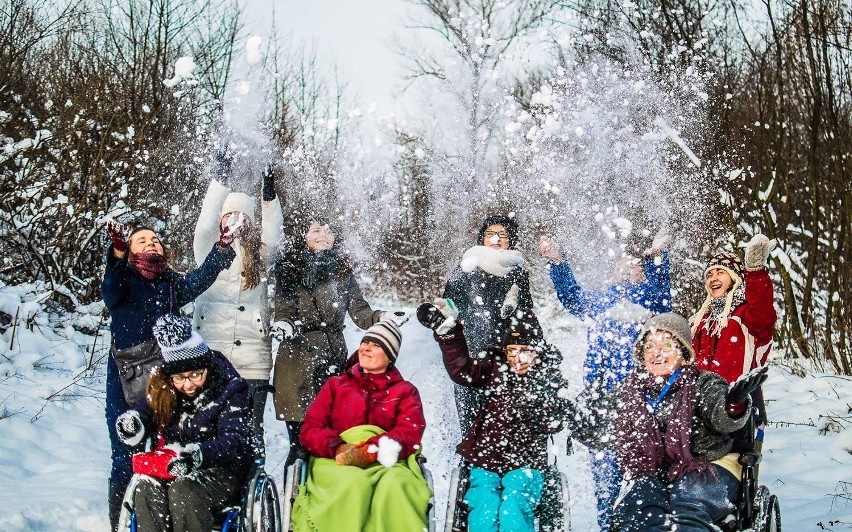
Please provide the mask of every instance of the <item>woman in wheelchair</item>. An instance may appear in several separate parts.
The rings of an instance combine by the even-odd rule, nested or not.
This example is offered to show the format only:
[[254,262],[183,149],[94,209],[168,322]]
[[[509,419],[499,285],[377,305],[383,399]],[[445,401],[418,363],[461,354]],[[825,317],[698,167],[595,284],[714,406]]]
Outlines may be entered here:
[[656,316],[647,321],[633,349],[638,365],[627,379],[603,396],[595,397],[589,392],[582,392],[573,406],[572,427],[575,437],[594,448],[614,447],[624,473],[624,481],[614,509],[612,530],[669,531],[673,525],[680,531],[719,530],[713,523],[733,513],[739,492],[741,466],[732,450],[732,439],[728,434],[746,425],[751,405],[750,393],[766,379],[766,368],[756,369],[729,386],[723,378],[713,372],[697,370],[688,321],[679,315],[668,313]]
[[442,351],[444,364],[452,380],[459,385],[486,390],[486,400],[457,449],[458,454],[471,464],[469,488],[463,497],[469,507],[468,530],[478,532],[498,531],[509,532],[533,531],[536,527],[534,513],[542,498],[545,471],[548,467],[547,440],[550,435],[561,430],[569,403],[562,391],[567,385],[557,367],[561,356],[544,342],[538,321],[530,310],[519,310],[507,321],[509,325],[501,346],[488,347],[478,356],[470,356],[461,324],[455,324],[455,317],[439,310],[447,305],[439,299],[434,305],[424,304],[418,308],[418,319],[426,326],[432,328]]
[[425,428],[425,419],[419,394],[414,385],[404,379],[394,366],[401,343],[400,327],[393,320],[381,320],[367,330],[357,350],[346,363],[343,375],[329,378],[307,410],[300,436],[302,445],[311,455],[307,478],[292,507],[293,531],[331,532],[366,531],[389,532],[419,532],[427,528],[426,516],[431,492],[416,460]]
[[134,447],[148,438],[159,436],[159,445],[155,451],[134,456],[134,472],[146,475],[136,488],[133,499],[139,531],[209,532],[216,523],[218,512],[233,503],[252,468],[253,457],[248,434],[250,419],[248,386],[223,355],[210,350],[188,320],[167,314],[156,321],[154,335],[162,350],[164,365],[152,373],[147,385],[147,399],[118,418],[117,431],[124,442]]

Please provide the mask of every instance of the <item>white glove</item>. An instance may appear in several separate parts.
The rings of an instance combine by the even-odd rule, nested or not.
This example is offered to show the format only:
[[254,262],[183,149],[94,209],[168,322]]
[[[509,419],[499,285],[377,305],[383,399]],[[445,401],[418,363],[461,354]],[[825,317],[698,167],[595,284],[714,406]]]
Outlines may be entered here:
[[776,239],[771,240],[762,234],[758,233],[752,237],[746,248],[744,261],[746,269],[753,270],[763,268],[770,253],[776,246]]
[[539,239],[539,251],[540,255],[557,264],[562,261],[559,245],[547,236],[543,235]]
[[380,316],[380,321],[393,321],[396,325],[401,326],[408,321],[409,317],[404,311],[384,311]]
[[292,340],[296,335],[296,331],[294,325],[290,322],[286,320],[280,320],[272,323],[270,327],[270,335],[278,341],[287,340]]
[[508,318],[518,308],[518,298],[519,288],[517,284],[513,284],[507,292],[500,310],[500,314],[503,319]]
[[656,234],[650,247],[644,251],[644,255],[649,256],[654,256],[658,255],[667,249],[670,238],[668,231],[664,226]]
[[145,431],[140,414],[135,410],[129,410],[118,417],[116,423],[116,428],[118,435],[122,442],[132,447],[138,444],[143,440]]

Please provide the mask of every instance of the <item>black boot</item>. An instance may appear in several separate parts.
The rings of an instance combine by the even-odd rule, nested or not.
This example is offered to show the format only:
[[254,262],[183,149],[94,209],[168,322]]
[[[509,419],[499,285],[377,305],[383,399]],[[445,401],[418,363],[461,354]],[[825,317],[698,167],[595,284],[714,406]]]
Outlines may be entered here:
[[300,430],[303,422],[289,421],[286,424],[290,445],[288,455],[285,464],[285,468],[295,462],[301,450],[303,450],[299,437]]
[[127,485],[115,485],[109,480],[108,495],[109,517],[112,531],[117,532],[118,528],[120,511],[124,496],[127,489]]

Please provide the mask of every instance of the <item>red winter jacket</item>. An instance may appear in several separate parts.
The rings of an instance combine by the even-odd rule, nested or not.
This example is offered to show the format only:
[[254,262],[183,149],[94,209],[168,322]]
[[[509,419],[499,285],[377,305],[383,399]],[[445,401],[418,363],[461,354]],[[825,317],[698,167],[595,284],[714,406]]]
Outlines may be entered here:
[[773,302],[773,287],[766,268],[755,270],[747,270],[743,271],[745,288],[745,302],[732,310],[727,325],[718,337],[710,334],[703,326],[708,315],[703,316],[692,341],[699,369],[715,372],[731,383],[745,373],[756,367],[765,365],[770,350],[774,327],[777,317]]
[[[383,434],[403,446],[398,459],[406,458],[419,448],[426,425],[422,404],[417,388],[403,378],[397,369],[392,368],[382,374],[364,374],[356,363],[342,375],[329,378],[307,410],[300,434],[302,445],[311,455],[334,459],[334,451],[343,441],[339,435],[351,427],[362,425],[375,425],[387,431]],[[371,438],[370,443],[377,443],[379,437]]]

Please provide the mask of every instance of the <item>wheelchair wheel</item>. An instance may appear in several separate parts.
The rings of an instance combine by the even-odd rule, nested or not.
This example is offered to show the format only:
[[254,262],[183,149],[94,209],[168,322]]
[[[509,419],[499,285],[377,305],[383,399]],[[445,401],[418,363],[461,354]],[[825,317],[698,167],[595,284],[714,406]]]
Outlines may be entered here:
[[465,532],[467,529],[467,513],[462,500],[468,483],[469,467],[461,466],[453,469],[451,476],[445,523],[444,532]]
[[780,505],[776,496],[771,494],[766,486],[760,486],[757,490],[754,506],[755,508],[755,516],[753,528],[754,532],[780,532],[781,528]]
[[292,464],[285,469],[284,480],[283,495],[281,503],[282,529],[291,532],[292,530],[292,508],[298,493],[299,488],[305,475],[306,465],[306,461],[300,457]]
[[261,471],[252,480],[249,486],[248,495],[245,506],[245,517],[243,523],[243,532],[281,532],[282,523],[279,498],[274,482],[265,472]]

